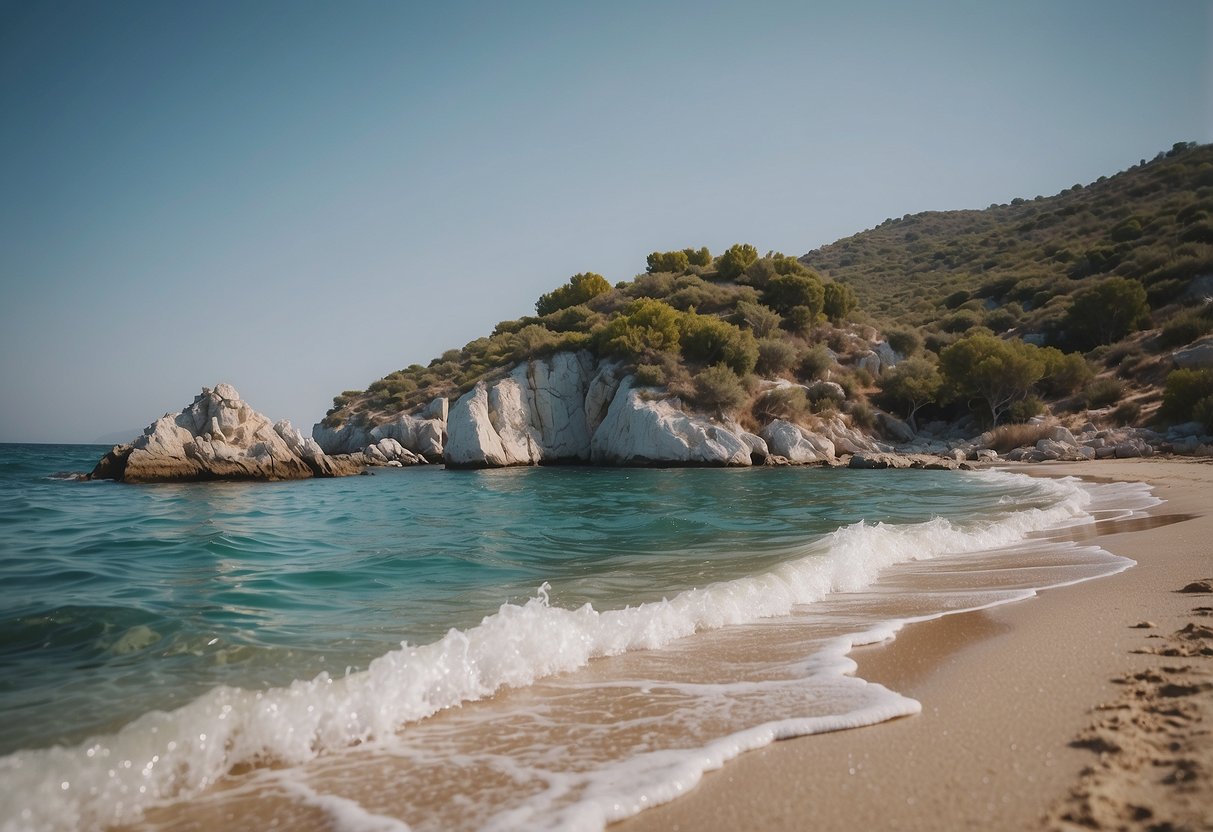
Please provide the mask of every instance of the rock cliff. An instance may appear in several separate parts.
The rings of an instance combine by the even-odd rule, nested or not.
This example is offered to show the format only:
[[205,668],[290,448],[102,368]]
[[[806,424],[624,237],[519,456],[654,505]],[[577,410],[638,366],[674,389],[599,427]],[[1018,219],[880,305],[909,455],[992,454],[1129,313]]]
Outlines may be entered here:
[[140,483],[215,480],[284,480],[339,476],[360,472],[363,460],[328,456],[313,439],[307,438],[285,421],[275,424],[244,402],[232,385],[220,384],[213,389],[206,389],[177,415],[167,414],[156,421],[130,444],[115,446],[96,466],[88,478]]
[[[796,462],[834,462],[834,441],[786,423],[787,441],[770,449],[771,437],[751,434],[735,423],[683,410],[678,400],[653,389],[636,387],[634,379],[613,362],[596,363],[588,352],[564,352],[518,365],[505,377],[493,382],[480,382],[450,408],[444,461],[452,468],[469,468],[562,463],[587,463],[607,465],[676,465],[743,466],[763,463],[775,455]],[[871,450],[871,441],[839,422],[824,426]],[[790,447],[792,430],[812,453]]]

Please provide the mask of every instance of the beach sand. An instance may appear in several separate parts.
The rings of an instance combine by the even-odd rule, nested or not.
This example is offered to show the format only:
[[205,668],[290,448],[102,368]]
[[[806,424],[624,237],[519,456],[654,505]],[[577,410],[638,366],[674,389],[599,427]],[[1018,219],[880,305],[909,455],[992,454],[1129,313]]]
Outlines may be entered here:
[[1109,521],[1077,533],[1110,551],[1136,560],[1138,565],[1118,575],[1042,592],[1030,600],[910,625],[889,644],[857,649],[858,675],[921,700],[923,713],[872,727],[785,741],[744,755],[711,772],[684,797],[612,826],[612,832],[652,830],[829,830],[1074,829],[1213,830],[1213,613],[1213,593],[1180,590],[1213,576],[1213,466],[1208,461],[1151,459],[1009,467],[1027,474],[1148,482],[1164,502],[1142,520]]

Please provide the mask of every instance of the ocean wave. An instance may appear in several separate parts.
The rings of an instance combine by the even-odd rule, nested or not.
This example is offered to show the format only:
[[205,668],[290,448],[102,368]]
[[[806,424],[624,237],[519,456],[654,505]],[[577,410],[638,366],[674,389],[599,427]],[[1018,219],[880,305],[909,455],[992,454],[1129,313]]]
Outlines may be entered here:
[[[431,644],[402,646],[376,658],[366,670],[337,677],[326,674],[259,692],[221,685],[175,711],[146,713],[113,735],[93,738],[77,746],[21,751],[0,759],[0,827],[4,830],[93,828],[136,821],[145,809],[199,792],[237,766],[299,765],[325,753],[393,734],[444,709],[583,666],[593,658],[658,648],[693,634],[784,615],[836,592],[855,592],[872,584],[883,569],[900,562],[999,548],[1016,543],[1029,533],[1092,519],[1093,513],[1117,505],[1149,505],[1144,487],[1115,489],[1102,494],[1073,480],[1037,480],[1032,487],[1035,497],[1048,506],[1004,511],[960,525],[943,519],[904,525],[856,523],[805,546],[799,557],[763,573],[684,591],[660,601],[616,609],[564,608],[550,603],[547,583],[523,604],[506,603],[474,627],[451,630]],[[847,726],[791,723],[727,737],[711,754],[719,755],[771,741],[763,731],[786,735]],[[904,697],[854,717],[862,725],[908,712]],[[1022,487],[1024,477],[991,472],[979,475]]]

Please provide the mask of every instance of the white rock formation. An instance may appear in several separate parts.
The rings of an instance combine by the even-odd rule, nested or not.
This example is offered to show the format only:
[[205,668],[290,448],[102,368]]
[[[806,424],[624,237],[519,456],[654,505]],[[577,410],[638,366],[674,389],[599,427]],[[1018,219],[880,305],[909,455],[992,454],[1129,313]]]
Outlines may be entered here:
[[761,436],[765,441],[771,454],[785,458],[795,463],[832,463],[835,459],[835,448],[833,442],[824,437],[818,436],[793,423],[776,419],[762,430]]
[[151,425],[129,445],[117,446],[100,461],[89,477],[96,479],[116,479],[128,482],[158,482],[224,479],[281,480],[356,473],[361,467],[325,456],[316,443],[303,437],[285,421],[276,425],[245,403],[231,385],[219,384],[213,390],[204,388],[199,396],[178,414],[166,414]]
[[413,454],[423,456],[430,460],[437,460],[443,456],[448,412],[447,398],[439,397],[424,407],[410,414],[402,415],[387,423],[371,427],[348,423],[335,428],[326,426],[323,422],[315,424],[312,429],[312,436],[324,451],[331,454],[354,454],[362,452],[386,438],[394,439]]
[[632,388],[630,377],[621,384],[604,419],[591,439],[591,459],[596,463],[622,465],[679,463],[688,464],[746,466],[751,464],[750,445],[726,427],[697,414],[687,414],[677,408],[671,400],[650,398],[652,392],[642,388]]
[[592,462],[604,464],[670,464],[749,465],[754,457],[762,459],[768,455],[763,441],[735,425],[720,424],[705,416],[685,414],[674,400],[657,400],[632,388],[631,378],[621,379],[619,366],[611,361],[598,365],[588,352],[564,352],[518,365],[508,376],[493,383],[481,382],[452,406],[447,424],[446,463],[452,467],[493,467],[560,462]]

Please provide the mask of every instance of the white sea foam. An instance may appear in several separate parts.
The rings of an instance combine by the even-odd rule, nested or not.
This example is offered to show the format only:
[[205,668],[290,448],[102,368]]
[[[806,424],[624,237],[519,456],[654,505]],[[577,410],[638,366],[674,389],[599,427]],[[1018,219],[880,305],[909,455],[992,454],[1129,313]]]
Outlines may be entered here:
[[[1031,532],[1087,520],[1110,505],[1144,508],[1151,500],[1144,486],[1084,487],[1074,480],[1041,480],[1034,485],[1048,507],[1005,512],[958,526],[941,519],[911,525],[855,524],[806,546],[801,556],[761,574],[686,591],[664,601],[621,609],[561,608],[550,605],[546,585],[524,605],[507,604],[475,626],[421,646],[405,645],[374,660],[367,670],[336,679],[326,674],[260,692],[220,686],[180,709],[146,714],[113,735],[96,738],[75,747],[20,751],[0,759],[0,830],[95,828],[137,820],[144,809],[195,794],[239,764],[300,765],[324,753],[393,734],[406,725],[463,702],[484,698],[506,685],[518,687],[585,665],[591,658],[660,647],[694,633],[781,616],[833,593],[864,589],[890,564],[1008,546]],[[590,829],[678,795],[708,770],[741,752],[781,737],[869,724],[916,711],[918,703],[875,685],[883,694],[874,703],[841,716],[779,721],[721,738],[693,754],[659,752],[603,769],[576,805],[559,813],[556,825]],[[840,643],[827,662],[839,676],[849,668],[845,654],[856,640],[888,638],[901,622],[889,622],[884,627]],[[326,807],[350,821],[359,810],[337,798],[324,798]],[[979,475],[1021,485],[1019,476],[991,472]]]

